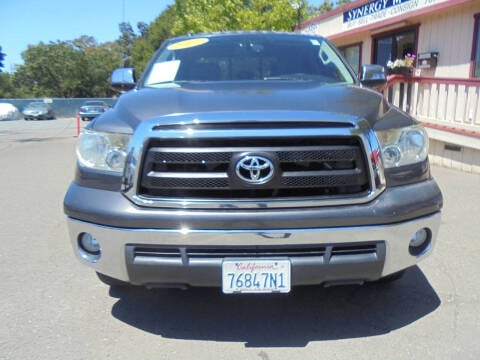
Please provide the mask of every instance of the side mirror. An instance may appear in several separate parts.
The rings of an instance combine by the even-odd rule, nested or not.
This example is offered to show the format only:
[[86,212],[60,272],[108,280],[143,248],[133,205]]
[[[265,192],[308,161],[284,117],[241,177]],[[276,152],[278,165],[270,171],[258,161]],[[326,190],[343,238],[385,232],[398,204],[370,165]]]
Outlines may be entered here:
[[135,77],[133,68],[120,68],[113,71],[111,77],[111,86],[116,89],[123,92],[133,89],[135,86]]
[[360,78],[360,81],[363,86],[375,88],[382,87],[386,85],[387,81],[387,77],[384,66],[379,65],[363,65]]

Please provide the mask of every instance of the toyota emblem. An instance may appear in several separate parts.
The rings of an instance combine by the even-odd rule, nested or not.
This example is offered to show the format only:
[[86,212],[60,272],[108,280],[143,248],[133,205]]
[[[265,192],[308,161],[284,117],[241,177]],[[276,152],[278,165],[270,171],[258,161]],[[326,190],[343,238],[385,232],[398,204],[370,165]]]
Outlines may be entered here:
[[236,163],[235,170],[236,174],[238,178],[250,184],[263,184],[271,180],[274,175],[274,166],[271,160],[265,157],[252,155],[248,155],[243,157]]

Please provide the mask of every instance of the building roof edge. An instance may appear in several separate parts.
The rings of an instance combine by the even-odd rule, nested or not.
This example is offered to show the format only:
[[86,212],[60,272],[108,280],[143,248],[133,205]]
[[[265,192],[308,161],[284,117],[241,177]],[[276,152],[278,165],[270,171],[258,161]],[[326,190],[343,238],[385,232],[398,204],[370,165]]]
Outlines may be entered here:
[[[350,3],[334,9],[328,12],[319,15],[311,19],[301,23],[297,28],[301,31],[303,29],[307,26],[328,18],[351,9],[362,5],[373,0],[357,0]],[[471,2],[475,0],[450,0],[431,5],[426,8],[414,11],[415,15],[422,14],[429,11],[434,11],[452,7]],[[362,31],[366,26],[349,31],[347,33]],[[385,23],[389,22],[389,20],[386,20]],[[402,15],[395,17],[396,19]],[[412,14],[409,14],[410,17]],[[368,26],[372,26],[372,24]]]

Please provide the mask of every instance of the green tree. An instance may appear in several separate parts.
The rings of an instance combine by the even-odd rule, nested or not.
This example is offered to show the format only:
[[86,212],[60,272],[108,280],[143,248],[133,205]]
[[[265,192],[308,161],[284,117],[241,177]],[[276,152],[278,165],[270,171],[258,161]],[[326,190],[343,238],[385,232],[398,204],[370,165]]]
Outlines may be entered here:
[[50,97],[56,96],[65,97],[71,97],[75,96],[79,84],[79,80],[82,76],[85,68],[84,63],[84,58],[66,42],[59,42],[46,44],[42,42],[37,45],[29,45],[26,51],[22,53],[24,64],[18,67],[16,71],[14,80],[27,96]]
[[149,27],[147,23],[143,22],[138,22],[137,24],[137,28],[140,34],[140,37],[142,37],[146,36]]
[[95,46],[90,46],[85,51],[89,72],[88,70],[88,75],[89,84],[87,84],[88,88],[85,89],[85,93],[92,97],[110,97],[117,93],[110,85],[110,75],[113,70],[122,66],[122,52],[120,46],[115,42],[108,42]]
[[175,22],[173,30],[174,34],[201,33],[201,32],[218,31],[239,28],[239,22],[236,15],[242,8],[243,4],[243,0],[175,0],[175,6],[177,18]]
[[351,4],[351,0],[338,0],[337,3],[337,7],[338,7],[349,4],[350,2]]
[[175,22],[173,32],[177,34],[232,30],[265,30],[290,31],[303,18],[307,3],[303,0],[278,0],[274,1],[264,0],[176,0],[175,5],[177,18]]
[[131,54],[134,43],[137,38],[137,36],[134,31],[130,23],[126,22],[119,23],[119,28],[121,35],[117,41],[121,48],[123,60],[125,66],[131,66]]
[[140,26],[138,26],[141,36],[136,38],[131,53],[131,61],[137,73],[140,73],[144,68],[155,51],[162,43],[173,35],[172,29],[176,19],[176,14],[175,5],[166,8],[156,19],[151,25],[142,30]]
[[85,36],[71,41],[59,41],[46,44],[41,42],[37,45],[31,45],[22,54],[24,65],[20,65],[13,75],[12,82],[23,97],[99,97],[108,96],[113,93],[109,86],[109,77],[112,70],[122,65],[122,54],[120,46],[114,43],[98,45],[94,38]]
[[7,73],[0,72],[0,98],[14,98],[18,97],[18,94],[16,89],[13,83],[12,78],[13,77],[11,74]]
[[314,17],[332,10],[334,6],[333,2],[329,0],[324,0],[323,3],[317,6],[308,6],[307,15],[309,18]]
[[343,6],[347,4],[351,3],[351,0],[339,0],[334,2],[330,0],[324,0],[323,3],[317,6],[308,5],[307,8],[306,13],[306,17],[308,18],[312,18],[332,10],[337,7]]
[[253,1],[249,1],[249,6],[244,6],[237,16],[239,17],[240,23],[239,28],[247,30],[261,30],[284,31],[291,31],[295,26],[299,25],[305,16],[306,2],[302,0],[279,0],[275,1],[265,0],[257,0]]

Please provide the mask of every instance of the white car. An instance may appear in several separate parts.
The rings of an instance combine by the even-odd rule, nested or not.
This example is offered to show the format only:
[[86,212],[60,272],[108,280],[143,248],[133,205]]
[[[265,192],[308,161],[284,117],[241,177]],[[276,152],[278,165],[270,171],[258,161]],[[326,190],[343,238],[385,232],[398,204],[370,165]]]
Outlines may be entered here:
[[0,121],[3,120],[18,120],[19,118],[19,112],[17,108],[13,105],[9,103],[0,103]]

